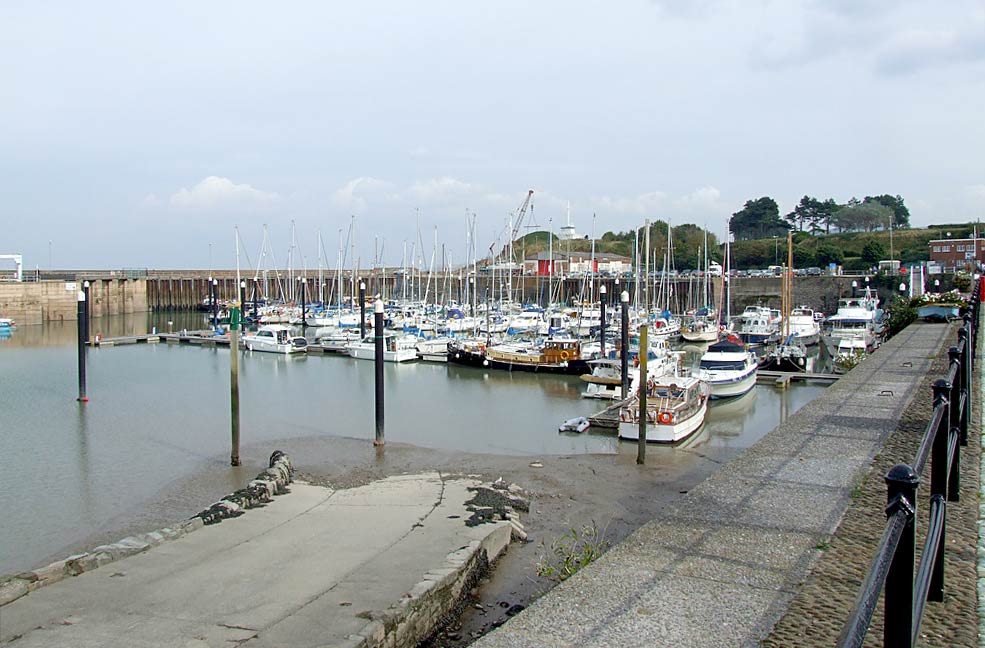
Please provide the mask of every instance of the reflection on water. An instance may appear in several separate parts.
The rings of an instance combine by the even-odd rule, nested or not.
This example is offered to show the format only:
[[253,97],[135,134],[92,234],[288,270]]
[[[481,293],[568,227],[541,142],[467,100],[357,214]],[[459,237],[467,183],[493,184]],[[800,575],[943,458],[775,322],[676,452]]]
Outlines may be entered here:
[[[76,325],[71,322],[37,327],[21,326],[0,343],[0,426],[5,451],[0,454],[0,507],[5,517],[0,529],[0,574],[27,568],[126,513],[130,515],[168,484],[207,462],[241,486],[242,477],[226,468],[229,446],[229,349],[160,344],[89,349],[88,405],[76,404]],[[567,418],[590,415],[605,405],[579,396],[585,385],[578,377],[513,373],[442,364],[411,363],[385,365],[387,439],[427,447],[521,456],[635,452],[635,442],[619,442],[613,434],[559,434],[556,427]],[[275,439],[336,435],[371,440],[374,433],[374,363],[333,355],[317,356],[244,353],[240,362],[241,426],[245,446]],[[705,426],[688,446],[700,448],[741,448],[751,445],[780,421],[819,394],[823,386],[797,386],[784,392],[761,386],[746,398],[712,403]],[[94,319],[91,331],[105,337],[167,330],[198,329],[206,322],[203,313],[152,314]],[[686,449],[650,446],[647,463],[685,461]]]

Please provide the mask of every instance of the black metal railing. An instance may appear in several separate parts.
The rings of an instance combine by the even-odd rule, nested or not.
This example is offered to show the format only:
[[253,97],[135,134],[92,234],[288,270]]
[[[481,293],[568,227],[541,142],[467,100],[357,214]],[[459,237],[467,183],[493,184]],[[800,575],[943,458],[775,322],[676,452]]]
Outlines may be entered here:
[[[944,570],[947,504],[959,500],[960,476],[960,448],[966,445],[972,410],[973,365],[978,335],[980,286],[976,282],[962,326],[958,333],[958,344],[948,349],[949,369],[946,377],[933,383],[933,412],[912,465],[897,464],[886,475],[887,490],[886,527],[854,607],[841,633],[837,646],[845,648],[862,646],[881,592],[885,589],[884,608],[884,647],[907,648],[915,646],[926,603],[944,601]],[[929,519],[920,563],[914,576],[916,532],[917,489],[927,460],[931,460]]]

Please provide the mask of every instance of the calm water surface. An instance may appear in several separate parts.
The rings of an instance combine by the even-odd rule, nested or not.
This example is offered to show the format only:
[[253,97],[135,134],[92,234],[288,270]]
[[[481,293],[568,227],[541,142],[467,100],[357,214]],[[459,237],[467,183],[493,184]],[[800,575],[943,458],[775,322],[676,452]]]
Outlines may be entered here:
[[[208,461],[225,466],[229,450],[229,350],[173,345],[132,345],[88,351],[88,405],[77,404],[75,323],[20,328],[0,340],[0,515],[0,575],[25,569],[92,534],[122,512],[137,508],[171,483]],[[621,442],[609,435],[557,433],[557,426],[566,419],[598,411],[602,402],[579,398],[584,384],[576,377],[549,377],[491,371],[442,364],[414,363],[385,366],[387,439],[427,447],[518,456],[619,452]],[[243,355],[240,364],[241,426],[244,445],[278,439],[332,435],[371,439],[374,432],[374,364],[336,355],[288,357],[254,352]],[[824,389],[820,386],[797,386],[784,393],[761,385],[741,400],[713,403],[705,425],[689,446],[746,448]],[[119,316],[94,320],[91,331],[107,336],[169,330],[202,328],[201,314]],[[674,448],[655,448],[648,455],[648,461],[674,462]],[[195,513],[181,510],[176,519]]]

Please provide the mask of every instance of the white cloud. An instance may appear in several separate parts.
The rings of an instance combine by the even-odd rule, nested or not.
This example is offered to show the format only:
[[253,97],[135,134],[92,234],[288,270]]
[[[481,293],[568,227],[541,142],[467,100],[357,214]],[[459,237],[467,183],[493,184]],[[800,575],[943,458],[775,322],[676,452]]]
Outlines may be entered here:
[[170,196],[169,203],[172,207],[192,209],[207,209],[226,206],[238,206],[267,204],[277,199],[276,193],[259,190],[248,184],[237,184],[225,177],[208,176],[190,189],[182,188]]
[[409,196],[425,203],[439,203],[465,199],[478,193],[482,189],[475,185],[449,177],[443,177],[415,182],[409,189]]
[[668,204],[668,195],[661,191],[654,191],[631,197],[616,197],[604,196],[596,200],[600,210],[614,212],[622,214],[649,214],[666,208]]
[[332,194],[332,202],[339,206],[355,212],[365,212],[369,206],[367,198],[384,196],[391,187],[390,183],[373,177],[361,176],[350,180]]
[[719,210],[723,209],[719,201],[721,196],[720,191],[716,188],[712,186],[707,186],[698,189],[688,194],[681,196],[673,201],[674,206],[683,211],[700,211]]

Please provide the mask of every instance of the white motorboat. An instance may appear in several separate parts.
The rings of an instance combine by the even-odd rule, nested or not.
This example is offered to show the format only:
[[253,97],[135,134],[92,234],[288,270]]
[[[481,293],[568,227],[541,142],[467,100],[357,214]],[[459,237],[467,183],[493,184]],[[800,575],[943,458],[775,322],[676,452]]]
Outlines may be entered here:
[[733,332],[745,343],[751,346],[779,340],[779,327],[777,315],[767,307],[757,306],[747,306],[743,313],[737,317],[733,327]]
[[419,356],[422,360],[436,362],[448,362],[448,345],[452,338],[446,336],[417,341],[416,347]]
[[698,377],[710,385],[710,397],[714,399],[739,396],[748,392],[756,385],[758,366],[757,358],[734,335],[712,345],[700,358]]
[[788,317],[789,335],[796,335],[796,339],[799,344],[805,347],[814,345],[818,343],[820,338],[820,326],[817,321],[813,310],[805,306],[792,309]]
[[263,325],[254,333],[243,336],[242,343],[246,350],[289,354],[306,352],[308,342],[303,336],[296,336],[292,334],[290,327],[279,324]]
[[826,320],[826,325],[830,327],[830,335],[833,341],[840,345],[843,340],[850,342],[851,347],[871,351],[877,344],[878,336],[882,331],[881,313],[878,309],[878,297],[867,288],[865,294],[861,297],[840,298],[837,312]]
[[[646,441],[660,443],[678,443],[695,433],[702,426],[708,407],[708,386],[698,378],[691,376],[665,376],[660,379],[648,378],[646,387],[647,399],[645,416],[646,424]],[[638,393],[620,407],[619,438],[639,441],[640,406]]]
[[[384,334],[383,339],[384,352],[383,357],[384,362],[406,362],[418,359],[418,352],[416,345],[418,338],[411,336]],[[375,335],[368,335],[361,340],[349,344],[347,348],[349,354],[352,358],[373,360],[376,358],[375,345]]]
[[347,353],[349,344],[361,340],[360,335],[358,330],[354,328],[337,328],[318,334],[315,341],[325,350],[340,353]]

